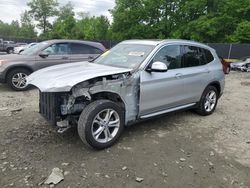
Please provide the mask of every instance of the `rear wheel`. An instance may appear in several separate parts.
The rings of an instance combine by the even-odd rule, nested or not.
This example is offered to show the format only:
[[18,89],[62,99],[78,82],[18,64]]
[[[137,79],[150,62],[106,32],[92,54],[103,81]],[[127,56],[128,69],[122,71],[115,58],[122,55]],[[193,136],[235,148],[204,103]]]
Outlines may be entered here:
[[201,98],[199,104],[198,102],[198,106],[196,110],[197,113],[204,116],[209,115],[213,113],[217,105],[218,99],[218,90],[213,86],[208,86],[204,91]]
[[103,149],[112,146],[119,138],[124,128],[124,112],[122,108],[116,103],[112,101],[108,100],[97,100],[88,105],[82,112],[79,119],[78,124],[78,133],[82,141],[97,149]]
[[13,70],[8,73],[7,78],[7,84],[13,89],[17,91],[23,91],[28,89],[28,86],[26,84],[26,78],[31,72],[29,70],[22,68],[17,68]]

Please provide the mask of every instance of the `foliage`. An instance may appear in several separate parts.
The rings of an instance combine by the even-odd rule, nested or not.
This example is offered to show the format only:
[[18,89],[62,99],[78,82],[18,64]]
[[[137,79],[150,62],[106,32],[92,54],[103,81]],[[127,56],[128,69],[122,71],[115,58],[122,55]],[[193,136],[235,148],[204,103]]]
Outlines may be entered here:
[[35,31],[35,26],[34,26],[30,17],[27,11],[25,11],[21,16],[21,21],[19,25],[19,23],[16,19],[16,21],[12,21],[11,24],[9,24],[5,23],[0,20],[0,31],[1,37],[5,37],[24,38],[33,38],[37,37],[37,33]]
[[75,37],[75,31],[76,21],[74,17],[73,5],[70,2],[65,5],[66,6],[61,7],[57,18],[53,25],[52,32],[51,30],[50,36],[51,38],[55,38],[59,39],[62,38],[67,39],[71,39]]
[[38,28],[42,29],[44,35],[51,27],[51,25],[49,21],[47,20],[51,17],[52,17],[56,16],[58,12],[57,7],[58,7],[58,3],[57,0],[32,0],[26,4],[30,7],[30,9],[29,12],[38,23]]
[[[74,10],[73,4],[69,2],[65,6],[59,7],[57,0],[30,0],[28,3],[30,10],[24,12],[21,16],[21,22],[13,21],[10,25],[0,21],[0,32],[2,36],[17,36],[31,38],[36,37],[35,27],[32,21],[38,22],[37,28],[42,30],[42,34],[39,37],[43,39],[56,38],[96,40],[120,40],[136,38],[138,39],[167,38],[178,38],[194,40],[202,42],[227,42],[246,43],[250,42],[250,1],[248,0],[151,0],[117,0],[114,9],[110,11],[113,17],[112,25],[105,16],[101,16],[95,17],[86,12],[81,12],[76,16]],[[54,22],[50,24],[51,19],[52,17]]]
[[234,42],[246,43],[250,43],[250,21],[246,21],[239,23],[237,26],[236,30],[232,36],[231,35],[231,40]]
[[232,41],[237,42],[249,41],[248,23],[250,20],[250,0],[222,0],[218,1],[214,0],[116,0],[116,5],[112,12],[114,22],[111,27],[114,39],[122,40],[132,38],[179,38],[195,40],[202,42],[228,42]]
[[108,39],[108,35],[109,23],[108,19],[104,16],[99,16],[101,17],[82,17],[81,19],[77,21],[76,26],[76,37],[77,39],[81,39],[83,38],[87,40],[103,40]]
[[25,12],[21,14],[21,27],[19,32],[20,37],[29,38],[34,38],[38,35],[37,34],[35,31],[35,27],[32,21],[32,19],[29,14],[28,11],[25,11]]

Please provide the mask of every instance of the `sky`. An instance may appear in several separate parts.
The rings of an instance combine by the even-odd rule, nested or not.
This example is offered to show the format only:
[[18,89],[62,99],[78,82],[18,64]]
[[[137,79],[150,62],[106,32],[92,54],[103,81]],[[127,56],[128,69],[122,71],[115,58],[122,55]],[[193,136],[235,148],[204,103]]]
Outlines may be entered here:
[[[108,10],[113,8],[115,5],[115,0],[70,0],[74,6],[75,13],[80,12],[90,12],[88,13],[92,16],[106,15],[111,21],[112,19],[111,15]],[[20,18],[20,14],[29,8],[26,5],[29,0],[0,0],[0,19],[4,22],[10,23],[13,20],[19,20]],[[61,6],[65,5],[69,0],[58,0],[58,1],[60,5]]]

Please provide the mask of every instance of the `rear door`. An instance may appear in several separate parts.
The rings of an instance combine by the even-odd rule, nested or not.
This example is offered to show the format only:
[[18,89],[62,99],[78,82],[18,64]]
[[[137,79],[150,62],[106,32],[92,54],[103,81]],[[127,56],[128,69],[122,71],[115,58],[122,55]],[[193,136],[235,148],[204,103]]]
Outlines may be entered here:
[[69,55],[68,50],[69,52],[68,46],[69,48],[69,44],[67,43],[57,43],[49,46],[40,52],[41,53],[46,53],[49,55],[47,56],[43,56],[37,55],[36,62],[36,68],[39,69],[44,68],[50,66],[67,63],[70,63]]
[[198,47],[197,46],[185,45],[184,47],[183,45],[182,67],[184,71],[182,73],[182,77],[184,80],[185,96],[187,104],[188,103],[198,102],[205,88],[212,79],[211,72],[210,64],[208,64],[214,60],[214,58],[209,50]]
[[98,56],[103,53],[103,51],[99,49],[89,45],[80,43],[70,43],[70,62],[76,62],[85,61],[89,61],[94,59]]

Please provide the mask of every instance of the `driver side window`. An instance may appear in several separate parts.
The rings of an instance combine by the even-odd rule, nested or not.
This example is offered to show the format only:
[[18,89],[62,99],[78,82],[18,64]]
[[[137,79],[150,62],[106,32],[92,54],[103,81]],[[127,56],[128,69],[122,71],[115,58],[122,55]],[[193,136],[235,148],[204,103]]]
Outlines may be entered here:
[[174,69],[181,68],[181,46],[177,45],[169,45],[171,46],[166,46],[161,49],[155,56],[153,59],[153,62],[155,62],[159,61],[165,63],[168,67],[168,69]]
[[42,51],[48,53],[50,55],[64,55],[68,54],[68,44],[66,43],[56,43],[58,44],[53,44],[48,47]]

